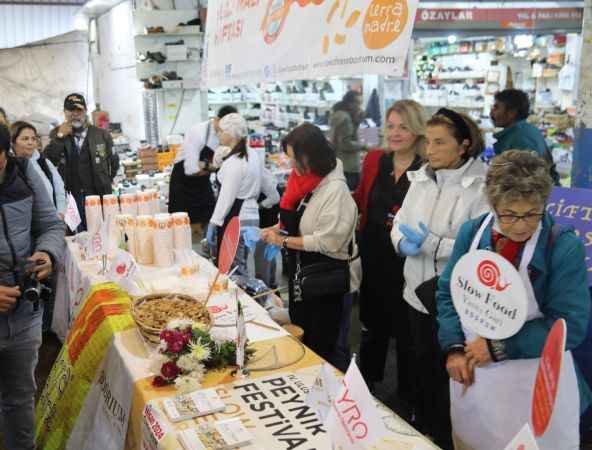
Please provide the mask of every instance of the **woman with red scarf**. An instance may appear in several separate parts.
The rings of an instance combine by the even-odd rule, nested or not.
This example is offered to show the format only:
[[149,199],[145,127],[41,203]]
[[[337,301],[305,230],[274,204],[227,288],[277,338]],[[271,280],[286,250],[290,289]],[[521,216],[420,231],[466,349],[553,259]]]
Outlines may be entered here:
[[349,278],[349,262],[357,252],[354,241],[357,213],[357,209],[347,186],[341,162],[337,159],[333,149],[319,128],[311,124],[302,124],[286,136],[282,142],[283,148],[291,160],[293,171],[289,178],[285,193],[280,203],[280,223],[274,227],[262,230],[261,237],[267,243],[283,249],[288,252],[289,292],[289,311],[292,322],[304,329],[304,344],[331,363],[338,336],[344,295],[356,289],[354,280]]

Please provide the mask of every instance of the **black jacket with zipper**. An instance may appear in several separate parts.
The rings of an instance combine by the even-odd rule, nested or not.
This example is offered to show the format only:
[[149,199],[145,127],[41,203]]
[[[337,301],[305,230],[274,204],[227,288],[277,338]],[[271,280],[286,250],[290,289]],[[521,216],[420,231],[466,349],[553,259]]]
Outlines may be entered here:
[[[73,136],[69,135],[61,139],[57,137],[57,128],[50,133],[50,143],[45,150],[45,155],[57,168],[64,181],[66,190],[74,194],[95,195],[112,194],[112,182],[119,167],[119,156],[113,152],[113,142],[109,132],[89,124],[87,131],[87,135],[83,145],[88,151],[89,164],[84,165],[91,168],[87,173],[81,173],[81,165],[79,161],[79,156]],[[80,192],[83,186],[85,192]]]

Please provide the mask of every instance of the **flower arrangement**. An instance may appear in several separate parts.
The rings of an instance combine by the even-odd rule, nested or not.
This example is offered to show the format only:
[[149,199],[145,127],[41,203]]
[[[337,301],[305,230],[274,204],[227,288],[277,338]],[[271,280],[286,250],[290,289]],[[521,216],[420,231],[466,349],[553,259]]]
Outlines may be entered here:
[[[160,343],[158,347],[158,355],[152,360],[152,371],[160,375],[155,376],[152,383],[155,388],[173,384],[181,394],[188,393],[201,388],[201,383],[207,370],[223,368],[235,364],[236,358],[236,344],[232,341],[217,342],[211,336],[203,324],[184,319],[176,319],[169,322],[160,334]],[[246,349],[246,360],[253,354],[254,350]]]

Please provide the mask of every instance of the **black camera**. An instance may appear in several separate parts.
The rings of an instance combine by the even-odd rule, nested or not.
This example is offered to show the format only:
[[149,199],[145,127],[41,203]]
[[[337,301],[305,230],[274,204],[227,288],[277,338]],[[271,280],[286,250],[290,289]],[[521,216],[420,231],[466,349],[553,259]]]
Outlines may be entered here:
[[51,293],[51,289],[39,281],[36,273],[31,271],[36,264],[35,262],[22,263],[21,277],[19,285],[21,292],[22,298],[38,306],[39,301],[43,299],[45,293]]

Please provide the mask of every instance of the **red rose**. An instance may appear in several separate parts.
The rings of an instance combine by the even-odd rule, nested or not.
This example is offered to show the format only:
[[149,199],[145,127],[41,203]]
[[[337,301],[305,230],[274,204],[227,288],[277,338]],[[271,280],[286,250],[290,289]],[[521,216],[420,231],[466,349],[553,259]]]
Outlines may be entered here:
[[116,270],[117,274],[122,275],[124,275],[126,272],[126,265],[122,263],[116,267]]
[[186,343],[183,337],[178,337],[173,340],[173,341],[168,343],[167,351],[173,353],[179,353],[185,348],[186,344]]
[[162,387],[168,384],[168,383],[163,377],[159,376],[155,376],[152,382],[152,385],[155,387]]
[[174,380],[179,374],[181,372],[176,363],[171,361],[171,362],[164,363],[161,369],[161,373],[165,380]]

